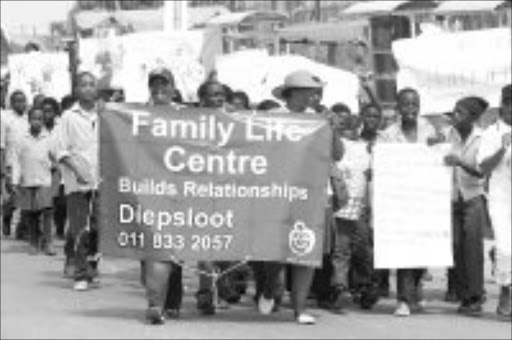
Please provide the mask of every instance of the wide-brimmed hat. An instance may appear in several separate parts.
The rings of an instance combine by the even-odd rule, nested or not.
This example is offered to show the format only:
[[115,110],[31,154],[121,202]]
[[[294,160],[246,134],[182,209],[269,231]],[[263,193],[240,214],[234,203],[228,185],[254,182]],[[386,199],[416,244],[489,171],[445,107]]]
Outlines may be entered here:
[[288,89],[295,88],[308,88],[319,89],[323,88],[326,84],[318,77],[314,75],[307,71],[301,70],[290,73],[286,76],[284,80],[284,84],[275,88],[272,93],[277,99],[283,100],[283,92]]
[[148,79],[148,85],[151,86],[151,83],[156,79],[163,79],[167,82],[170,83],[174,83],[174,76],[172,72],[168,69],[163,67],[158,67],[150,72]]

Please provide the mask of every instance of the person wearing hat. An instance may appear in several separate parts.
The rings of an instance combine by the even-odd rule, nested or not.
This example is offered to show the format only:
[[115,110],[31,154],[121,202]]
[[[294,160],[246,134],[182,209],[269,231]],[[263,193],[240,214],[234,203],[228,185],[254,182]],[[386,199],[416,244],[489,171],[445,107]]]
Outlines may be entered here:
[[500,111],[500,117],[496,123],[487,128],[484,134],[478,156],[479,167],[483,173],[490,176],[488,200],[489,204],[489,212],[493,226],[496,244],[497,272],[497,282],[501,288],[499,302],[497,309],[497,314],[511,318],[511,287],[512,279],[511,264],[512,252],[511,199],[512,195],[511,178],[511,136],[512,114],[512,85],[509,84],[502,89]]
[[[328,113],[318,109],[323,87],[326,85],[319,78],[307,71],[299,70],[288,75],[285,79],[284,84],[275,88],[272,92],[275,97],[285,102],[285,108],[287,112],[291,112],[299,114],[309,114]],[[305,312],[305,306],[312,282],[314,274],[314,268],[296,264],[291,266],[291,297],[296,321],[300,324],[314,324],[316,321],[313,316]],[[262,314],[270,314],[274,309],[277,296],[280,285],[280,280],[279,278],[284,267],[282,263],[266,262],[264,270],[266,279],[263,285],[261,294],[258,301],[258,308]],[[342,152],[337,150],[333,146],[333,156],[334,160],[338,160],[341,156]],[[336,140],[340,143],[340,138],[336,137],[332,140]],[[283,111],[281,108],[275,110]]]
[[482,131],[476,123],[489,105],[484,99],[477,97],[466,97],[457,102],[453,113],[450,117],[453,128],[447,137],[447,141],[451,144],[451,152],[445,156],[445,164],[453,168],[454,174],[453,210],[453,241],[455,265],[452,274],[452,279],[461,299],[461,304],[457,312],[466,315],[479,316],[482,312],[482,308],[484,292],[484,227],[486,220],[485,177],[478,168],[477,157],[482,139]]
[[[146,320],[153,325],[159,325],[165,323],[165,316],[172,318],[177,318],[180,311],[183,293],[182,276],[182,268],[178,265],[172,262],[162,261],[158,261],[146,259],[141,262],[141,282],[145,286],[148,305],[146,312]],[[148,79],[148,86],[150,94],[148,106],[169,106],[177,110],[183,107],[172,102],[175,95],[175,86],[174,77],[171,71],[165,68],[157,68],[150,73]]]

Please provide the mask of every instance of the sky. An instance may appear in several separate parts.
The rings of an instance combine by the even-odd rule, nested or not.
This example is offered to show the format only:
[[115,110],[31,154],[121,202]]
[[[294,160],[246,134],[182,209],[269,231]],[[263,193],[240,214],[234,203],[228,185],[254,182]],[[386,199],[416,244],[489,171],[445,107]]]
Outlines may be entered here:
[[45,34],[49,33],[48,24],[53,21],[61,21],[66,19],[68,13],[75,1],[33,1],[11,0],[0,0],[1,27],[6,29],[7,32],[20,33],[23,24],[25,27],[25,31],[31,33],[34,26],[38,34]]

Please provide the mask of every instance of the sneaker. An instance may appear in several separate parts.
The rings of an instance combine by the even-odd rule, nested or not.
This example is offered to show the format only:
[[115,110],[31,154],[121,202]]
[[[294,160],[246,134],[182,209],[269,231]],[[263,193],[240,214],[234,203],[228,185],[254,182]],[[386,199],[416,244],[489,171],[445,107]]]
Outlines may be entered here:
[[510,318],[512,314],[511,288],[510,286],[504,286],[506,287],[501,287],[501,289],[499,299],[499,303],[496,311],[499,316],[507,317]]
[[75,281],[73,289],[76,291],[86,291],[89,289],[89,285],[88,281],[84,280],[80,280],[82,281]]
[[167,318],[172,319],[178,319],[180,316],[180,310],[178,309],[166,309],[164,313]]
[[161,312],[160,308],[156,307],[151,307],[146,310],[146,319],[149,324],[154,325],[163,325],[165,321],[165,319],[162,312]]
[[411,312],[409,307],[407,303],[403,302],[400,302],[397,307],[397,308],[394,313],[395,316],[400,317],[405,317],[410,316]]
[[345,289],[337,289],[334,294],[335,298],[332,305],[332,311],[336,313],[342,313],[352,299],[352,297],[349,291]]
[[258,308],[261,314],[264,315],[270,315],[274,309],[275,303],[273,298],[269,299],[267,299],[262,295],[261,295],[258,302]]
[[312,315],[305,313],[300,313],[296,318],[296,320],[298,324],[307,325],[312,325],[316,323],[316,319]]
[[214,315],[215,313],[215,307],[213,301],[213,294],[214,293],[209,290],[202,290],[196,293],[197,304],[196,305],[198,310],[204,315]]

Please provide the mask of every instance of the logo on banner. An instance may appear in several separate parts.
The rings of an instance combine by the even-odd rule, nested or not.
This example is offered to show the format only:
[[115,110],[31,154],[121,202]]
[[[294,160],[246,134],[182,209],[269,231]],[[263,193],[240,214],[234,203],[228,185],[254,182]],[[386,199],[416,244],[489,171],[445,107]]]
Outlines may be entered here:
[[295,255],[302,256],[306,255],[311,253],[314,248],[316,241],[316,236],[313,230],[307,227],[303,221],[297,221],[294,226],[289,235],[289,246],[292,251]]

